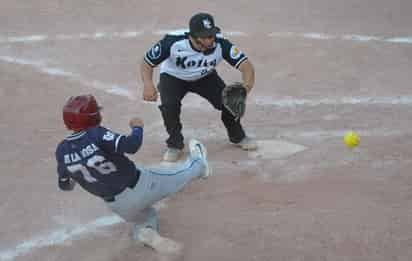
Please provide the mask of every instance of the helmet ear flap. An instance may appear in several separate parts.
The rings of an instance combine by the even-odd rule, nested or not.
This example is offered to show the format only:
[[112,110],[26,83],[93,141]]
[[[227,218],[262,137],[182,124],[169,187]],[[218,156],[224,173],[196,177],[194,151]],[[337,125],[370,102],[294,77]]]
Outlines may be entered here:
[[100,125],[101,121],[102,121],[102,117],[100,111],[98,111],[96,115],[93,119],[94,121],[93,125],[95,126]]

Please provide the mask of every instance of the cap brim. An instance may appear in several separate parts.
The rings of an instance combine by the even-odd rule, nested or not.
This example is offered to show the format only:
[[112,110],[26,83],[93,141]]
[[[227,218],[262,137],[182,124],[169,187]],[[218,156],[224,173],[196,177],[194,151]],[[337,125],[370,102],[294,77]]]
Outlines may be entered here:
[[213,36],[217,36],[215,35],[220,32],[220,28],[219,27],[216,27],[212,28],[206,31],[199,32],[193,35],[196,37],[204,38]]

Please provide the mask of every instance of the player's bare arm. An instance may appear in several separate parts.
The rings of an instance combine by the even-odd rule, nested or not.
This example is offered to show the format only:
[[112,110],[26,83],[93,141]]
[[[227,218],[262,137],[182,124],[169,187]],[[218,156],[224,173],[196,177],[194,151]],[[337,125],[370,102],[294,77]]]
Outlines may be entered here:
[[153,71],[154,71],[153,67],[148,64],[143,60],[141,63],[140,72],[141,72],[141,76],[143,83],[144,87],[143,88],[143,100],[148,101],[156,101],[158,97],[158,93],[156,88],[153,82]]
[[250,61],[248,60],[246,60],[240,64],[239,69],[241,71],[243,83],[244,87],[246,88],[248,93],[251,91],[254,85],[255,81],[255,72],[254,67]]

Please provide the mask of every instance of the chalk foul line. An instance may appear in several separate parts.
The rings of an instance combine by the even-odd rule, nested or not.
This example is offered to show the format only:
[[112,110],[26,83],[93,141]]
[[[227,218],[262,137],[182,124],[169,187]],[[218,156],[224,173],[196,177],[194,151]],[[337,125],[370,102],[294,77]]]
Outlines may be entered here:
[[[275,99],[274,97],[262,96],[257,96],[249,101],[259,106],[274,106],[284,108],[290,108],[302,106],[312,107],[326,105],[391,105],[412,106],[412,95],[399,95],[397,96],[363,96],[331,98],[313,99],[307,99],[290,97]],[[95,89],[103,91],[109,94],[125,97],[131,100],[137,100],[136,96],[130,91],[131,87],[124,87],[114,84],[105,83],[97,80],[90,80],[85,78],[78,74],[56,67],[48,66],[45,62],[7,56],[0,56],[0,61],[20,65],[33,67],[35,69],[40,72],[51,76],[62,77],[67,79]],[[187,106],[200,109],[211,109],[207,106],[200,106],[201,99],[199,102],[193,103],[186,103]]]
[[135,100],[136,98],[131,91],[128,90],[132,88],[123,87],[115,84],[110,84],[106,83],[96,80],[90,80],[85,78],[78,74],[71,72],[69,72],[63,69],[47,65],[46,62],[41,61],[37,61],[20,58],[13,57],[9,56],[0,56],[0,61],[25,66],[29,66],[33,68],[41,73],[46,74],[52,76],[65,78],[71,81],[79,83],[84,86],[90,87],[94,89],[100,90],[105,92],[111,94],[128,98],[128,99]]
[[289,97],[284,98],[276,99],[272,97],[264,96],[256,96],[254,99],[254,103],[258,105],[265,106],[274,106],[284,108],[290,108],[302,106],[312,107],[316,106],[327,105],[401,105],[408,106],[412,105],[412,95],[400,95],[398,96],[365,96],[345,97],[333,98],[311,99],[304,99]]
[[396,37],[376,36],[371,35],[351,34],[347,34],[337,35],[322,33],[314,32],[306,33],[284,32],[272,32],[268,34],[268,37],[289,38],[300,38],[318,40],[338,40],[360,42],[368,42],[372,41],[381,42],[391,43],[406,44],[412,44],[412,36],[400,36]]
[[31,239],[22,242],[13,248],[5,250],[0,250],[0,260],[5,261],[14,260],[16,257],[27,254],[35,249],[61,244],[67,241],[89,233],[96,230],[96,229],[113,225],[123,222],[122,218],[112,215],[114,216],[105,216],[97,219],[89,223],[85,224],[79,225],[71,229],[62,229],[54,231],[48,234],[37,236]]
[[[180,32],[187,31],[184,29],[164,29],[162,30],[157,30],[150,32],[128,30],[119,32],[109,32],[99,31],[92,33],[66,34],[48,35],[44,34],[21,36],[0,36],[0,44],[27,43],[27,44],[48,41],[82,40],[104,40],[127,39],[131,39],[144,36],[148,34],[155,35],[163,35],[172,32]],[[317,40],[337,40],[359,42],[369,42],[373,41],[378,42],[382,42],[396,44],[412,44],[412,36],[381,36],[357,34],[331,34],[319,32],[306,32],[302,33],[292,32],[269,32],[264,34],[265,36],[270,38],[274,37],[279,38],[299,38]],[[240,31],[224,31],[223,35],[234,37],[256,37],[251,33]]]

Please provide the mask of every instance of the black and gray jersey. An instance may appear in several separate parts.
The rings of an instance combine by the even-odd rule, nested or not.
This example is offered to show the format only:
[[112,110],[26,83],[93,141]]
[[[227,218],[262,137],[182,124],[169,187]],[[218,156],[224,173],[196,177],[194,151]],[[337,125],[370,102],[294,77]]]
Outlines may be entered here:
[[150,50],[147,51],[144,58],[145,62],[154,67],[160,65],[160,73],[166,73],[180,79],[188,81],[195,81],[207,75],[215,69],[215,68],[223,59],[233,67],[238,68],[242,62],[246,60],[247,56],[235,45],[225,38],[220,34],[216,35],[216,40],[214,48],[206,52],[201,52],[196,50],[189,39],[188,31],[183,31],[183,30],[166,34],[163,39],[162,39],[152,46]]

